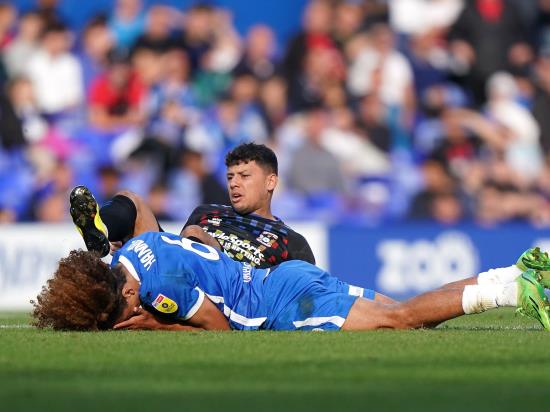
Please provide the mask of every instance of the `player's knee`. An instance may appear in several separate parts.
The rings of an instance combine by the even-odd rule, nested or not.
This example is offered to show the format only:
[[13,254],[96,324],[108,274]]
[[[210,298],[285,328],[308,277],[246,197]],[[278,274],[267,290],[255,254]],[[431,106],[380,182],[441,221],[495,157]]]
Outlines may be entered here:
[[412,329],[416,327],[413,314],[411,313],[409,308],[400,304],[396,304],[389,307],[388,316],[390,326],[388,327],[395,329]]
[[126,190],[122,190],[116,193],[117,196],[124,196],[128,198],[137,206],[141,201],[141,200],[140,196],[133,192]]
[[343,326],[343,330],[362,330],[385,329],[404,329],[409,328],[409,316],[400,304],[393,304],[389,305],[363,299],[357,299],[349,313],[346,321]]

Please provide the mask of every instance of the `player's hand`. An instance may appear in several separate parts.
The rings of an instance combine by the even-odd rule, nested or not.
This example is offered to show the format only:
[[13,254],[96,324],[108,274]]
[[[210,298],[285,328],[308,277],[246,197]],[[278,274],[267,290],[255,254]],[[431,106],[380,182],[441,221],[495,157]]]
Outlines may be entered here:
[[127,320],[114,325],[114,329],[146,330],[171,329],[171,324],[163,323],[158,320],[150,313],[144,310],[140,307],[136,307],[132,316]]
[[117,241],[115,242],[110,242],[110,254],[112,255],[123,246],[123,245],[122,241]]

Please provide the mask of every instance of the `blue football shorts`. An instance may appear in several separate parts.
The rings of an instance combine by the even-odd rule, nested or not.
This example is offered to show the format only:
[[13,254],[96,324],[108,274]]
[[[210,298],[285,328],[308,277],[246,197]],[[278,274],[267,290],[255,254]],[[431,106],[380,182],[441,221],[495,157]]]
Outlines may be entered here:
[[342,281],[319,268],[304,261],[292,260],[281,264],[274,268],[265,279],[264,295],[266,300],[267,318],[263,328],[273,330],[340,330],[353,304],[358,297],[374,300],[375,294],[373,290],[354,286]]

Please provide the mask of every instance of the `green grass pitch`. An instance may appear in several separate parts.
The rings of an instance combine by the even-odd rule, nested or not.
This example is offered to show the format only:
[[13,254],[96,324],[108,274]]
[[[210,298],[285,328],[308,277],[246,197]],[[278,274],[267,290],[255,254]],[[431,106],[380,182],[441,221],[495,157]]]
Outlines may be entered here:
[[339,333],[259,332],[198,333],[166,332],[119,332],[85,333],[43,331],[28,327],[29,317],[21,314],[0,314],[0,410],[5,411],[115,411],[135,410],[162,411],[193,411],[200,410],[233,411],[308,410],[354,411],[418,410],[425,411],[491,411],[550,410],[550,335],[533,322],[516,316],[509,310],[498,310],[488,314],[472,316],[448,322],[435,330]]

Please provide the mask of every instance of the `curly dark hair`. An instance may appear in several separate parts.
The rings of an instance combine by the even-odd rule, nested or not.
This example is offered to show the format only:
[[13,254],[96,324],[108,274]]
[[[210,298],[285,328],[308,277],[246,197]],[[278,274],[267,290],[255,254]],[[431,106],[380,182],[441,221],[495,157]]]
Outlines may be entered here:
[[72,250],[68,257],[60,259],[58,267],[53,276],[42,289],[36,300],[31,302],[34,307],[33,311],[34,325],[40,328],[51,327],[56,330],[102,330],[111,329],[126,306],[126,302],[122,295],[122,288],[126,280],[121,270],[111,268],[101,260],[98,253],[80,250]]
[[263,144],[249,143],[243,143],[232,150],[225,156],[225,164],[227,168],[241,163],[247,163],[251,161],[255,161],[260,166],[272,173],[278,175],[278,162],[275,153],[269,148]]

